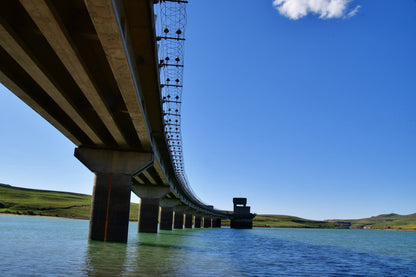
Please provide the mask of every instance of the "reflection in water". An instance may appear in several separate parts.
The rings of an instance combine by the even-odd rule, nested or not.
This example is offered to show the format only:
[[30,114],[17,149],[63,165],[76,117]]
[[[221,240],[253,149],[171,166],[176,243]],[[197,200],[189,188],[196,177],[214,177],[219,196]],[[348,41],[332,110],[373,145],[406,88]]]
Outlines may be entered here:
[[88,246],[86,251],[85,264],[83,271],[84,274],[88,276],[122,276],[125,271],[125,266],[127,251],[127,244],[117,243],[93,241],[89,241]]
[[124,244],[90,241],[87,247],[83,274],[87,276],[205,276],[213,274],[218,271],[218,264],[222,270],[228,267],[221,259],[212,253],[211,245],[212,241],[207,241],[203,238],[207,233],[202,230],[179,230],[175,231],[162,231],[158,234],[149,234],[143,233],[137,234],[132,234],[128,243]]
[[212,259],[212,255],[209,254],[209,250],[205,248],[207,246],[201,238],[203,231],[184,230],[172,231],[174,232],[164,231],[158,234],[139,234],[135,247],[137,255],[135,259],[131,261],[132,268],[132,272],[139,272],[145,275],[156,276],[207,276],[210,272],[214,273],[216,269],[214,265],[222,262],[216,259]]
[[237,230],[227,228],[162,231],[158,234],[137,234],[137,223],[130,223],[128,244],[123,244],[88,241],[86,237],[88,230],[88,221],[0,215],[0,249],[4,254],[0,260],[0,276],[170,276],[333,276],[416,276],[416,232],[379,231],[369,230],[269,229]]

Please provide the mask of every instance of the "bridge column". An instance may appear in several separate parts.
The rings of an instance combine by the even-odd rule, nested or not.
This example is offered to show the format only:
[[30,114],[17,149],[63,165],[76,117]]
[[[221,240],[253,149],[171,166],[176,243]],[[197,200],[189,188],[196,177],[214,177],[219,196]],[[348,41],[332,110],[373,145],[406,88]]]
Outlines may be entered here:
[[185,228],[192,228],[193,222],[192,223],[193,219],[193,215],[189,212],[186,212],[185,219]]
[[160,199],[164,197],[170,191],[170,187],[163,186],[149,185],[144,185],[134,184],[132,189],[141,199],[139,210],[139,218],[138,231],[145,233],[157,233],[158,229],[159,211],[159,205]]
[[197,228],[201,228],[201,220],[202,220],[201,216],[197,215],[195,217],[195,222],[194,227]]
[[89,239],[93,240],[117,242],[127,242],[131,191],[133,174],[152,164],[152,155],[147,153],[116,151],[100,149],[76,148],[74,155],[90,170],[95,173],[95,181],[93,190],[89,232]]
[[204,217],[204,228],[211,228],[212,226],[212,221],[211,217]]
[[221,218],[213,218],[212,221],[212,227],[215,228],[220,228],[221,226]]
[[174,208],[175,213],[174,222],[174,229],[183,229],[184,211],[185,207],[181,206],[178,206]]
[[212,219],[211,223],[211,227],[213,228],[216,228],[216,218],[212,218],[211,221]]
[[180,201],[175,199],[167,199],[165,198],[160,200],[161,211],[160,220],[160,230],[168,230],[172,231],[173,225],[173,208],[178,205]]

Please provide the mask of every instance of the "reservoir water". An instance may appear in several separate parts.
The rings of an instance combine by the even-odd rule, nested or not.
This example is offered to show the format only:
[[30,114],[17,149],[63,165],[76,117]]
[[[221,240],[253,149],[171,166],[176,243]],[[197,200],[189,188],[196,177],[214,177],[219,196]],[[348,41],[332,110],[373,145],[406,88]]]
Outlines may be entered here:
[[396,231],[311,229],[285,229],[259,228],[251,230],[236,230],[227,228],[163,231],[158,234],[137,234],[137,223],[130,223],[128,244],[89,242],[87,238],[89,221],[55,218],[0,215],[0,276],[416,276],[416,232]]

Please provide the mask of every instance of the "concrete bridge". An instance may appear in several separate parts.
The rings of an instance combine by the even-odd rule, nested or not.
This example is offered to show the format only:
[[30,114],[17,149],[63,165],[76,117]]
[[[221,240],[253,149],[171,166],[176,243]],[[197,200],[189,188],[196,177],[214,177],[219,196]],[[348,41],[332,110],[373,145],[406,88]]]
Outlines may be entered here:
[[139,226],[139,232],[157,232],[159,227],[164,230],[178,228],[221,227],[221,218],[232,218],[232,212],[219,210],[200,201],[180,175],[175,167],[174,158],[166,137],[159,70],[159,63],[155,30],[154,2],[150,0],[5,0],[0,2],[0,81],[23,101],[49,122],[76,145],[75,156],[95,174],[89,237],[94,240],[125,242],[127,237],[131,190],[141,198]]

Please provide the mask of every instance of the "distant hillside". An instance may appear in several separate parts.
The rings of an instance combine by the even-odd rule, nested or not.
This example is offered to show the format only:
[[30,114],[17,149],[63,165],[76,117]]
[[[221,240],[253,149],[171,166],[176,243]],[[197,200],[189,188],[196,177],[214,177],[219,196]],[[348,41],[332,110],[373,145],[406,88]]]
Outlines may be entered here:
[[372,229],[389,230],[387,229],[396,230],[416,230],[416,212],[415,214],[405,215],[391,214],[375,216],[376,217],[352,220],[348,219],[344,220],[333,220],[317,221],[299,218],[297,217],[281,215],[257,215],[253,221],[253,226],[260,227],[279,227],[284,228],[288,227],[293,228],[335,228],[358,229]]
[[[88,219],[90,214],[91,195],[82,194],[21,188],[3,184],[0,184],[0,213],[28,215],[53,216],[60,217]],[[416,213],[408,215],[387,214],[364,219],[350,220],[335,220],[319,221],[309,220],[297,217],[284,215],[257,215],[253,221],[253,226],[258,227],[300,228],[335,228],[368,229],[385,229],[408,230],[416,230]],[[138,204],[131,202],[130,215],[130,221],[137,221],[138,215]],[[223,225],[229,225],[229,220],[223,220]]]
[[[40,190],[30,189],[15,187],[3,184],[0,184],[0,213],[5,213],[27,215],[52,216],[73,218],[88,219],[90,215],[91,196],[89,195],[75,193]],[[134,203],[131,203],[130,214],[130,220],[137,220],[138,216],[138,204]]]
[[322,221],[318,221],[310,220],[292,216],[282,215],[268,215],[258,215],[254,218],[253,222],[253,226],[258,227],[269,227],[292,228],[345,228],[344,226],[335,222]]
[[416,213],[408,215],[400,215],[392,213],[393,214],[385,214],[368,218],[353,220],[330,220],[330,222],[338,223],[339,224],[344,223],[348,223],[350,224],[349,228],[354,229],[384,229],[407,230],[416,230]]

